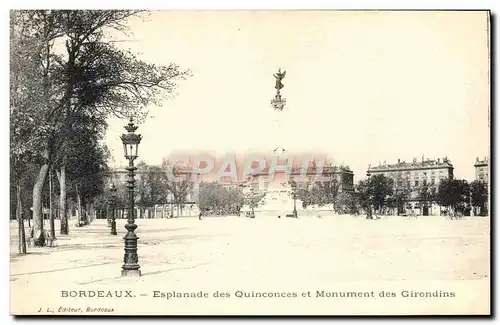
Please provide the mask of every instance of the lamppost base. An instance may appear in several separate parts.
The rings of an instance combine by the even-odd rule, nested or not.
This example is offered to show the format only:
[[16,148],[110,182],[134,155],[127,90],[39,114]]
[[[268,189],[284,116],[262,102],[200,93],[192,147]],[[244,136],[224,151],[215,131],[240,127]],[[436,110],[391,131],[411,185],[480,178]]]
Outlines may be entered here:
[[122,269],[122,273],[121,271],[122,276],[135,277],[140,277],[141,275],[141,271],[139,269],[135,269],[129,270]]

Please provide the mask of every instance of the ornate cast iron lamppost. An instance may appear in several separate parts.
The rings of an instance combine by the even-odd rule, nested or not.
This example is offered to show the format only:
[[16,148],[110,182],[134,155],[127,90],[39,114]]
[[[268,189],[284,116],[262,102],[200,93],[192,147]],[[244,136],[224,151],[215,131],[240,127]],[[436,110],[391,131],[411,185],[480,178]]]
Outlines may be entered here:
[[128,218],[127,223],[125,226],[127,233],[124,238],[125,244],[124,264],[122,267],[122,276],[140,276],[141,274],[139,269],[137,249],[137,244],[138,238],[134,231],[138,227],[135,223],[134,202],[135,172],[137,168],[134,165],[134,161],[138,156],[138,146],[143,136],[134,133],[138,127],[134,125],[132,118],[131,117],[128,125],[124,127],[128,133],[124,134],[120,137],[124,147],[125,158],[129,160],[129,164],[127,168],[128,174],[127,184],[128,190]]
[[117,235],[116,224],[115,216],[116,196],[116,192],[117,190],[114,184],[115,183],[113,183],[110,189],[111,195],[111,206],[112,210],[111,225],[111,235]]

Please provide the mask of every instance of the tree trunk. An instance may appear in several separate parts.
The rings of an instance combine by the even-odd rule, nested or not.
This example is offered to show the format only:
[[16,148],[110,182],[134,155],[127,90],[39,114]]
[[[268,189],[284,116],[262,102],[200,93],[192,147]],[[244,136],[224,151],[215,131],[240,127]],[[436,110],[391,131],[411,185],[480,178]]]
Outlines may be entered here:
[[28,220],[28,227],[31,228],[31,217],[32,211],[29,206],[29,204],[24,204],[22,208],[23,208],[24,218]]
[[69,231],[69,225],[67,211],[67,197],[65,171],[65,166],[64,164],[60,167],[60,171],[56,173],[58,178],[60,187],[59,206],[60,231],[60,234],[68,235]]
[[93,212],[92,203],[86,202],[85,205],[85,209],[87,218],[86,220],[87,224],[90,224],[92,222],[93,218]]
[[[35,246],[41,247],[45,246],[45,237],[44,233],[43,224],[44,220],[42,210],[42,192],[44,183],[47,176],[48,171],[49,167],[48,163],[41,166],[40,170],[33,188],[33,241]],[[48,149],[45,149],[43,153],[44,158],[48,159],[49,154]]]
[[21,194],[21,185],[17,183],[16,188],[17,205],[16,210],[16,216],[18,223],[19,246],[19,254],[23,255],[27,253],[26,244],[26,239],[24,225],[23,211],[22,207]]
[[83,220],[83,215],[80,192],[77,183],[76,187],[77,201],[77,207],[78,211],[77,222],[80,226]]
[[55,226],[54,213],[52,201],[53,196],[52,185],[52,170],[50,170],[49,173],[49,219],[50,231],[50,235],[52,239],[55,239]]
[[85,224],[90,224],[91,218],[90,211],[90,207],[88,203],[83,200],[82,207],[83,205],[83,211],[85,211],[83,215],[84,215]]

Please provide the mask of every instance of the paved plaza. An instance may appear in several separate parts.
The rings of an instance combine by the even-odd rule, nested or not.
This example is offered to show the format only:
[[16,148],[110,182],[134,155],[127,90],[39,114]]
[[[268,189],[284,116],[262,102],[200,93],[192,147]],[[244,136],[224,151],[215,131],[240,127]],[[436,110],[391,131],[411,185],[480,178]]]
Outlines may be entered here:
[[465,218],[461,220],[447,220],[441,217],[423,217],[416,219],[389,217],[379,220],[366,220],[362,217],[332,216],[321,218],[278,218],[211,217],[200,221],[196,218],[150,219],[137,219],[139,242],[139,261],[142,273],[140,278],[125,278],[120,276],[123,254],[124,220],[117,220],[118,236],[111,236],[105,220],[96,220],[89,226],[79,228],[71,227],[69,236],[58,235],[58,246],[49,248],[28,248],[29,255],[17,256],[17,228],[15,222],[11,223],[11,272],[10,279],[12,300],[17,301],[27,294],[33,300],[45,301],[44,294],[59,295],[59,290],[86,290],[90,288],[114,288],[125,286],[136,288],[151,296],[153,290],[167,291],[172,290],[246,290],[279,288],[328,289],[363,285],[369,283],[436,283],[440,281],[455,283],[461,279],[465,283],[489,280],[490,229],[489,218]]

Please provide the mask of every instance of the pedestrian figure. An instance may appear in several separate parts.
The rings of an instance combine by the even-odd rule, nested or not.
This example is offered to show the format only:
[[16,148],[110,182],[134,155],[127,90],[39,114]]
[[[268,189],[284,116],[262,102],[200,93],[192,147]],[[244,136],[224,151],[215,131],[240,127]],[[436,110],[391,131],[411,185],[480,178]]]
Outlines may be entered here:
[[202,214],[200,211],[199,216],[199,220],[202,220]]

